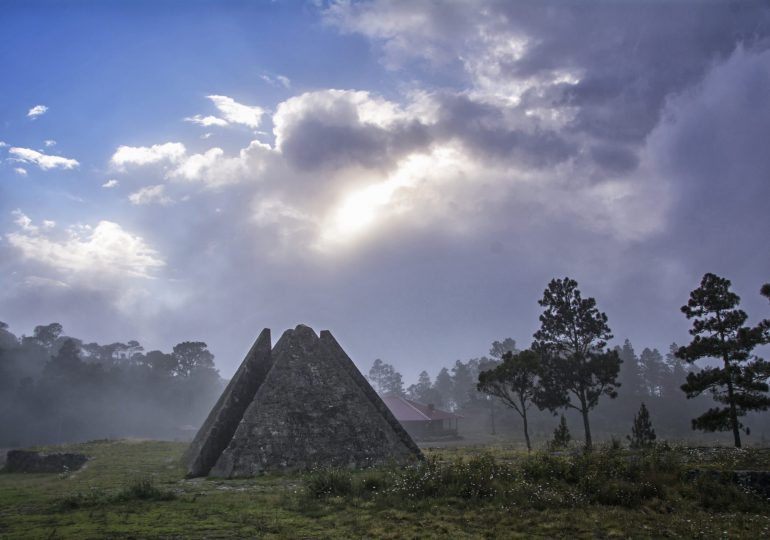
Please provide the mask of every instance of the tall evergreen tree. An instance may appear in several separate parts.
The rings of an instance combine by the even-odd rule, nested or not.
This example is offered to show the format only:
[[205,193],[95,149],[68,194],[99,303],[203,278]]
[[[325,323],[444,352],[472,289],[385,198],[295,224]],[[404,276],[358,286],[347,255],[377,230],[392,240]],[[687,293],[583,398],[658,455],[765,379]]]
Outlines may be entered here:
[[399,396],[404,396],[405,392],[403,386],[403,377],[392,365],[385,363],[380,359],[376,359],[372,367],[369,372],[369,380],[373,387],[380,395]]
[[639,360],[629,339],[625,339],[623,347],[614,347],[622,363],[620,368],[619,377],[620,386],[624,389],[622,397],[627,399],[634,398],[638,398],[644,394],[644,383]]
[[770,405],[767,380],[770,376],[770,363],[752,355],[753,349],[767,340],[762,328],[769,323],[765,320],[756,327],[743,326],[747,319],[747,314],[738,308],[740,297],[730,290],[731,282],[714,274],[706,273],[699,287],[691,292],[689,302],[680,309],[692,322],[692,343],[677,350],[676,356],[691,363],[704,358],[719,359],[722,367],[707,367],[696,373],[688,374],[687,381],[682,387],[689,399],[709,390],[713,399],[724,406],[710,409],[692,421],[692,428],[706,431],[732,431],[736,448],[741,446],[740,430],[749,435],[749,429],[738,420],[752,410],[766,410]]
[[662,356],[657,349],[653,349],[645,348],[640,355],[640,365],[644,383],[646,395],[652,397],[659,397],[663,395],[664,382],[667,373],[667,369]]
[[448,369],[445,366],[438,374],[434,383],[434,389],[436,390],[436,394],[440,397],[440,403],[436,403],[453,409],[454,405],[452,401],[453,389],[453,381]]
[[471,368],[466,364],[458,359],[452,369],[452,399],[457,409],[462,408],[466,403],[472,399],[472,393],[475,393],[476,387]]
[[681,346],[674,342],[669,347],[669,351],[666,355],[665,360],[667,369],[664,381],[664,395],[668,400],[677,396],[681,396],[681,386],[686,380],[687,374],[691,371],[688,364],[680,358],[675,355]]
[[599,399],[603,394],[615,399],[617,392],[620,360],[616,351],[606,351],[607,340],[612,338],[606,315],[597,309],[595,298],[583,299],[575,279],[552,279],[539,303],[545,309],[540,317],[541,327],[534,335],[533,350],[541,354],[542,367],[541,378],[542,392],[537,396],[538,405],[552,411],[566,407],[578,410],[583,418],[586,450],[590,450],[592,446],[589,413],[598,403]]

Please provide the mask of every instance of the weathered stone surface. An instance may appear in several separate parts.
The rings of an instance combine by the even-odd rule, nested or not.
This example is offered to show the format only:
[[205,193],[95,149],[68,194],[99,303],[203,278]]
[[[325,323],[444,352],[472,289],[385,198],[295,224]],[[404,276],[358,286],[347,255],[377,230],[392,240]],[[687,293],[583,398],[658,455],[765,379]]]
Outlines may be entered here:
[[81,454],[69,453],[61,453],[43,454],[34,451],[16,450],[7,451],[7,457],[4,472],[47,473],[57,473],[73,471],[80,469],[88,460],[87,456]]
[[245,413],[232,439],[209,474],[222,477],[249,477],[265,471],[288,469],[306,469],[319,466],[339,466],[360,467],[390,463],[404,464],[422,458],[419,450],[403,429],[396,429],[366,389],[373,391],[357,370],[358,378],[351,375],[354,365],[343,367],[349,359],[338,354],[341,350],[330,334],[322,340],[309,327],[301,325],[295,329],[286,331],[273,349],[273,365]]
[[412,438],[406,431],[402,425],[395,417],[391,411],[361,373],[333,336],[329,330],[323,330],[320,334],[321,345],[327,348],[329,354],[348,374],[358,386],[374,407],[397,434],[401,440],[419,459],[423,458],[422,452]]
[[206,476],[223,451],[230,442],[247,408],[252,401],[259,387],[263,384],[272,364],[271,345],[271,335],[270,330],[264,328],[195,437],[185,455],[188,477]]

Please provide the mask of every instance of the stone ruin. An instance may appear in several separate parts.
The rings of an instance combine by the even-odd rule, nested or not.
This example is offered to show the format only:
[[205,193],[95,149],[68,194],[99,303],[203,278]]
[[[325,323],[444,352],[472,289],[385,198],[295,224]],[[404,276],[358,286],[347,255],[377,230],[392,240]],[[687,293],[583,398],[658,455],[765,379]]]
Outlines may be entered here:
[[13,473],[57,473],[70,472],[78,470],[88,461],[88,457],[82,454],[70,453],[60,453],[44,454],[36,451],[18,450],[12,450],[7,452],[7,457],[4,469],[4,472]]
[[421,451],[359,371],[329,331],[322,331],[319,336],[309,327],[300,324],[293,330],[287,330],[272,348],[270,329],[263,330],[198,432],[185,455],[188,476],[249,477],[268,471],[309,469],[316,467],[363,467],[392,464],[403,465],[423,459]]

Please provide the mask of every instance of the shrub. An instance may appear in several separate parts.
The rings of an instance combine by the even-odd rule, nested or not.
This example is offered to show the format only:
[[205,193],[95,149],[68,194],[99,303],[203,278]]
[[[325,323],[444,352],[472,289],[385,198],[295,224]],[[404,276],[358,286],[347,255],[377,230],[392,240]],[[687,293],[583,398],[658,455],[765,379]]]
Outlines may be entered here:
[[644,403],[642,403],[638,412],[634,419],[632,427],[631,435],[627,436],[631,449],[638,449],[647,448],[654,445],[656,437],[650,418],[649,413]]
[[155,485],[150,479],[137,479],[130,483],[113,497],[116,502],[124,502],[134,500],[167,501],[172,500],[176,497],[172,491],[162,490]]
[[353,494],[353,482],[351,473],[349,471],[337,468],[326,468],[314,470],[305,477],[305,487],[307,494],[312,497],[319,498],[331,496],[341,496]]
[[133,481],[115,494],[109,494],[103,490],[97,489],[92,489],[84,493],[80,492],[60,498],[55,505],[59,510],[73,510],[81,508],[97,507],[137,500],[148,501],[166,501],[176,499],[176,494],[171,491],[159,489],[150,479],[139,479]]
[[558,451],[567,449],[572,439],[564,416],[562,413],[559,424],[554,430],[552,439],[547,444],[548,451]]

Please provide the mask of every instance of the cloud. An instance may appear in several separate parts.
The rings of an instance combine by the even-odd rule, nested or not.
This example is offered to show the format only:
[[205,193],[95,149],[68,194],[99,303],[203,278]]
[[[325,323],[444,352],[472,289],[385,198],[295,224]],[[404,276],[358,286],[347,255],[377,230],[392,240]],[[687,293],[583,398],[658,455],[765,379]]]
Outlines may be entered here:
[[144,187],[128,196],[129,200],[132,204],[137,205],[157,204],[162,205],[167,205],[173,202],[173,200],[165,194],[165,186],[161,184],[162,185],[156,185]]
[[18,175],[23,176],[27,176],[28,174],[27,170],[23,168],[19,167],[14,168],[14,170]]
[[121,278],[128,277],[148,278],[165,264],[157,252],[147,245],[143,238],[131,234],[123,229],[119,224],[108,221],[100,221],[95,227],[87,226],[74,226],[67,228],[64,235],[56,236],[54,226],[45,227],[45,232],[33,224],[29,217],[18,210],[14,212],[19,230],[4,235],[9,244],[19,250],[25,259],[31,260],[67,274]]
[[12,215],[15,217],[14,222],[17,225],[24,231],[31,232],[36,232],[38,229],[38,227],[32,224],[32,220],[19,209],[15,209],[17,210],[12,211]]
[[48,111],[48,107],[44,105],[37,105],[28,110],[27,116],[33,120],[40,116],[44,114]]
[[180,160],[186,154],[186,148],[182,143],[174,142],[167,142],[169,143],[158,144],[148,147],[119,146],[110,161],[112,166],[119,170],[125,170],[126,165],[136,165],[141,166],[166,161],[175,162]]
[[231,123],[242,124],[255,129],[260,126],[261,118],[265,111],[261,107],[244,105],[237,102],[232,98],[226,96],[216,95],[210,95],[206,97],[211,100],[227,122]]
[[269,161],[275,153],[270,146],[255,140],[250,143],[246,148],[241,149],[237,155],[232,157],[226,156],[221,148],[212,148],[201,154],[193,154],[188,156],[173,170],[168,173],[168,179],[184,180],[204,183],[209,189],[237,183],[246,180],[254,181],[261,177]]
[[56,145],[57,143],[57,141],[50,139],[46,140],[44,142],[45,147],[51,147]]
[[24,278],[22,285],[27,288],[39,289],[43,288],[62,289],[69,289],[70,285],[62,281],[33,275]]
[[43,170],[48,170],[56,168],[65,169],[73,169],[79,166],[78,160],[57,156],[47,155],[37,151],[28,148],[10,147],[9,152],[15,161],[26,163],[30,163],[38,165]]
[[0,148],[3,148],[9,146],[8,144],[3,141],[0,141]]
[[279,105],[273,119],[276,147],[291,164],[303,170],[309,170],[320,167],[338,168],[347,166],[386,167],[405,152],[428,145],[429,140],[423,126],[415,120],[397,104],[369,94],[363,91],[327,90],[307,93],[288,99]]
[[118,186],[120,182],[116,179],[109,179],[100,187],[107,188],[113,188]]
[[183,120],[190,122],[206,127],[213,126],[228,126],[228,121],[218,117],[212,116],[204,116],[197,114],[191,117],[187,117]]
[[267,74],[263,74],[259,77],[269,84],[273,86],[280,86],[286,89],[291,89],[291,82],[289,78],[283,75],[279,75],[271,76]]

